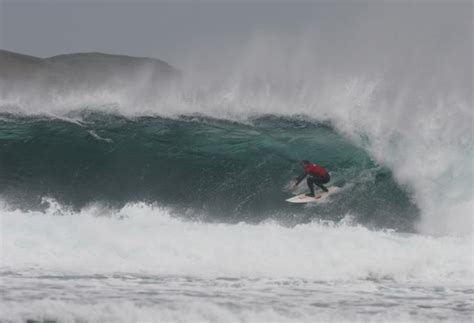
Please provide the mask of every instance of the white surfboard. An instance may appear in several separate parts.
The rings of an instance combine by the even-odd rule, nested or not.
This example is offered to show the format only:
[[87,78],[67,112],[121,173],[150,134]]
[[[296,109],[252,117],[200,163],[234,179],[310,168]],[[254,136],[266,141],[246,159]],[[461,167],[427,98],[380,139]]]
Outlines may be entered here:
[[328,192],[320,191],[319,191],[315,193],[315,197],[306,196],[305,193],[297,195],[288,199],[286,199],[287,202],[294,203],[307,203],[320,202],[324,202],[329,195],[339,189],[339,187],[333,186],[329,187],[328,188]]

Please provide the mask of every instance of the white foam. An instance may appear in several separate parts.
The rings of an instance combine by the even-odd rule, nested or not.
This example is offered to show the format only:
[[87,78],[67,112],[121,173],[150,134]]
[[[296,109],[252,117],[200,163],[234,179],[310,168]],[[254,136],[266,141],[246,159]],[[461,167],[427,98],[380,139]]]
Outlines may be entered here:
[[[401,312],[386,308],[384,312],[372,313],[359,313],[340,310],[336,313],[334,310],[314,307],[302,309],[298,306],[282,309],[277,307],[273,308],[269,306],[258,306],[243,308],[236,306],[228,306],[224,303],[212,302],[207,300],[179,301],[151,306],[147,305],[141,305],[131,302],[102,302],[98,304],[84,304],[53,300],[29,301],[26,307],[24,303],[12,302],[1,302],[0,307],[1,315],[6,322],[23,322],[27,320],[36,320],[41,321],[54,320],[60,322],[75,322],[79,321],[94,322],[205,322],[227,322],[231,323],[254,322],[290,323],[295,322],[355,322],[419,322],[420,318],[417,313]],[[431,320],[434,322],[443,320]]]
[[1,210],[2,270],[82,274],[97,273],[129,272],[162,275],[185,275],[209,277],[229,276],[236,277],[298,277],[323,281],[369,279],[393,279],[397,281],[416,281],[470,283],[474,277],[472,263],[472,236],[458,237],[440,237],[400,234],[389,232],[374,232],[362,227],[342,225],[331,226],[314,223],[289,228],[273,223],[256,225],[240,224],[235,225],[187,222],[174,218],[170,210],[140,203],[128,205],[119,211],[112,211],[97,207],[85,209],[79,213],[68,213],[58,206],[50,208],[46,213]]

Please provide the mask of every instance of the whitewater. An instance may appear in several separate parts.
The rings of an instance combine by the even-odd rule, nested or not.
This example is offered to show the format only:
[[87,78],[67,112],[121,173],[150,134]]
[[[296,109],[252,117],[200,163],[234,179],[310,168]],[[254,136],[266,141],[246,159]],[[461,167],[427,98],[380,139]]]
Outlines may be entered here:
[[68,322],[80,319],[88,321],[283,321],[338,321],[342,320],[397,321],[441,321],[447,318],[458,321],[469,321],[472,313],[472,288],[466,285],[466,279],[473,276],[471,259],[464,256],[470,253],[470,237],[433,237],[382,231],[373,232],[363,227],[346,224],[314,223],[285,227],[273,222],[256,225],[241,223],[233,225],[185,221],[175,218],[169,209],[141,204],[131,204],[105,217],[102,208],[92,207],[79,213],[64,214],[64,210],[53,203],[45,212],[29,212],[13,211],[2,214],[2,254],[4,298],[1,306],[4,320],[19,321],[30,319]]
[[[337,29],[329,32],[310,26],[293,34],[267,30],[256,33],[235,53],[217,51],[173,66],[157,59],[95,53],[80,53],[41,58],[1,50],[0,60],[0,322],[466,322],[472,322],[474,313],[473,217],[474,201],[474,158],[472,88],[472,12],[458,8],[435,7],[396,12],[381,21],[373,17],[350,32],[350,42]],[[303,182],[294,193],[288,188],[301,171],[298,161],[308,159],[326,167],[338,191],[325,202],[302,206],[286,203],[284,199],[307,190]],[[455,25],[447,22],[450,11],[460,16]],[[352,51],[340,50],[342,42]],[[212,68],[200,65],[212,60]],[[420,15],[427,24],[419,25]]]

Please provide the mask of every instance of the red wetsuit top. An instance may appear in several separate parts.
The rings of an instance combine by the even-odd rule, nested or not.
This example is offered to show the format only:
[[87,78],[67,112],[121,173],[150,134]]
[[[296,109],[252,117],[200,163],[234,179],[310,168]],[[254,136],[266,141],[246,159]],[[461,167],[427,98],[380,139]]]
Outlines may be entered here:
[[296,178],[296,184],[294,185],[297,185],[308,175],[319,178],[327,178],[326,182],[329,181],[329,175],[326,169],[319,165],[318,164],[310,163],[311,164],[306,164],[303,166],[304,170],[304,173],[300,175],[300,176]]
[[317,164],[312,163],[308,164],[305,164],[304,166],[304,170],[305,174],[317,177],[324,177],[328,175],[328,173],[326,169],[319,165]]

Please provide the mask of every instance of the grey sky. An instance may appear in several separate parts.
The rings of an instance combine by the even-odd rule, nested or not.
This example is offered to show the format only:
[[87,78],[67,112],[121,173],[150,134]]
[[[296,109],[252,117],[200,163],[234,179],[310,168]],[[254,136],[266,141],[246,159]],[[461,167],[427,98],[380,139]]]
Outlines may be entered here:
[[242,2],[229,0],[217,2],[196,1],[192,2],[184,1],[165,2],[161,1],[48,1],[1,0],[0,47],[7,50],[43,57],[67,53],[96,51],[108,53],[160,58],[178,67],[187,66],[191,57],[200,62],[208,60],[208,65],[225,56],[240,55],[256,35],[275,35],[283,40],[299,39],[301,46],[313,42],[323,62],[329,64],[335,60],[339,66],[345,63],[354,67],[376,62],[384,64],[388,61],[414,59],[442,54],[444,58],[468,64],[472,56],[472,3],[468,1],[441,1],[437,2],[421,1],[352,2],[338,1],[326,2],[274,1]]
[[163,58],[168,61],[176,61],[193,50],[199,50],[206,47],[233,46],[238,47],[242,45],[256,32],[268,30],[288,32],[300,29],[317,15],[319,11],[328,10],[324,5],[317,6],[301,3],[297,4],[283,3],[270,5],[266,3],[240,3],[141,2],[135,3],[62,1],[20,2],[3,1],[1,22],[2,31],[1,46],[5,49],[44,57],[63,53],[93,51]]

